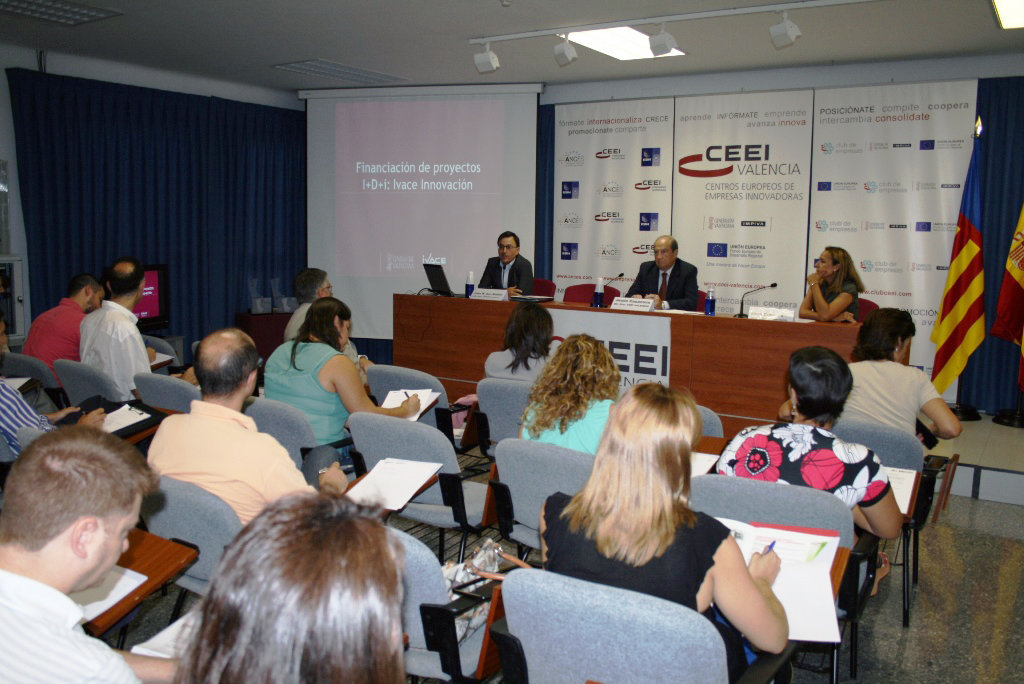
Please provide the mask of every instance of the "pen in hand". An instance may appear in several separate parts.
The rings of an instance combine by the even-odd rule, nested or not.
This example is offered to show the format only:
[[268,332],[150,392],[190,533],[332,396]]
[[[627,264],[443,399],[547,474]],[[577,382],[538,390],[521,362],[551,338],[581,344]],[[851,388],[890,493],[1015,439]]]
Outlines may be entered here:
[[773,540],[768,546],[765,551],[763,555],[767,555],[767,554],[772,552],[776,543],[776,540]]

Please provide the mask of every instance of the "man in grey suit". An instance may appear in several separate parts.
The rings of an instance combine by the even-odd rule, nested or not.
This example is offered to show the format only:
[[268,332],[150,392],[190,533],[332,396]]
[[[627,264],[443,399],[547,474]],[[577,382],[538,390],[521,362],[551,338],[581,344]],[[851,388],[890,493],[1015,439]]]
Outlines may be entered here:
[[665,309],[696,310],[698,301],[697,268],[693,265],[678,258],[678,242],[670,236],[660,236],[654,243],[654,260],[642,263],[635,281],[626,294],[628,297],[654,299],[656,309]]

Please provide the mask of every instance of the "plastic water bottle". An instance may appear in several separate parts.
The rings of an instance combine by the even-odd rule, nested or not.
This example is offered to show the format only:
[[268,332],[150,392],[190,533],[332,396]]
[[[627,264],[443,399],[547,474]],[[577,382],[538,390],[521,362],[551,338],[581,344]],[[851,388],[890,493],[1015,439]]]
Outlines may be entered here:
[[599,308],[603,307],[604,283],[603,277],[599,277],[597,280],[597,284],[592,298],[592,302],[591,306],[594,308]]
[[709,287],[707,293],[705,300],[705,307],[704,314],[710,316],[715,316],[715,295],[713,287]]
[[466,298],[470,298],[475,288],[474,283],[474,275],[473,271],[469,271],[467,275],[465,287],[465,294]]

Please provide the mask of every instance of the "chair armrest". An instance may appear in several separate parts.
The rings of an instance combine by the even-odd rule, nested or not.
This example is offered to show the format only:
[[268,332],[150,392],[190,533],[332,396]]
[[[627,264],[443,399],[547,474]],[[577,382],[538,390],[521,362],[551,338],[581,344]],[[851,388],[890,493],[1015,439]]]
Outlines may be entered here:
[[475,413],[477,424],[477,433],[480,452],[489,460],[494,460],[490,438],[490,432],[488,419],[485,413],[478,411]]
[[870,592],[873,587],[877,565],[879,538],[867,532],[859,531],[860,537],[851,552],[844,575],[841,581],[838,599],[838,607],[846,612],[848,616],[858,616],[870,596]]
[[491,480],[489,484],[493,493],[498,521],[499,530],[503,538],[509,539],[514,527],[514,509],[510,489],[506,484],[496,480]]
[[359,477],[367,473],[367,469],[364,456],[359,451],[354,448],[349,450],[349,456],[352,460],[355,476]]
[[[454,434],[454,430],[452,417],[455,413],[463,411],[469,411],[471,407],[458,404],[454,404],[447,407],[437,407],[434,409],[435,421],[437,427],[449,440],[458,453],[463,453],[476,445],[476,443],[462,442],[456,442]],[[464,432],[463,439],[464,440],[466,436]],[[466,425],[469,424],[468,418]]]
[[491,637],[498,647],[502,668],[503,679],[510,684],[528,684],[528,670],[525,655],[520,641],[508,631],[506,618],[501,618],[493,623],[490,629]]
[[775,681],[780,682],[784,679],[788,682],[788,678],[779,678],[775,677],[788,665],[797,648],[797,644],[792,641],[788,641],[785,647],[779,654],[763,653],[745,670],[738,680],[738,684],[756,684]]
[[465,529],[469,527],[465,507],[462,472],[458,474],[448,473],[438,473],[438,479],[444,505],[451,508],[454,520]]
[[460,596],[447,604],[420,604],[420,613],[427,650],[437,652],[440,658],[442,670],[456,681],[462,678],[460,654],[455,621],[458,616],[482,603],[484,599],[468,596]]

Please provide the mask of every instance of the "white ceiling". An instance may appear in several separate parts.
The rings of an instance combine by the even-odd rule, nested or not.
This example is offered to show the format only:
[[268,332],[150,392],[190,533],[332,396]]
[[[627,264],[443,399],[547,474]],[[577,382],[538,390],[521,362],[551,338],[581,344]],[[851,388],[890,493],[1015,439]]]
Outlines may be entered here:
[[[779,21],[777,14],[759,14],[670,23],[667,27],[687,56],[624,63],[578,46],[579,61],[565,68],[557,67],[551,51],[558,39],[550,36],[493,44],[502,64],[497,72],[480,76],[473,67],[471,38],[636,18],[767,4],[769,0],[511,0],[507,8],[494,0],[78,0],[121,12],[121,16],[72,28],[0,13],[0,41],[33,48],[124,62],[257,86],[290,90],[353,86],[335,79],[291,73],[271,67],[276,64],[320,58],[403,78],[397,85],[581,82],[827,64],[1024,52],[1024,30],[1000,30],[989,0],[878,0],[867,4],[791,10],[788,14],[804,35],[793,47],[777,51],[769,41],[768,26]],[[637,27],[654,33],[655,25]]]

